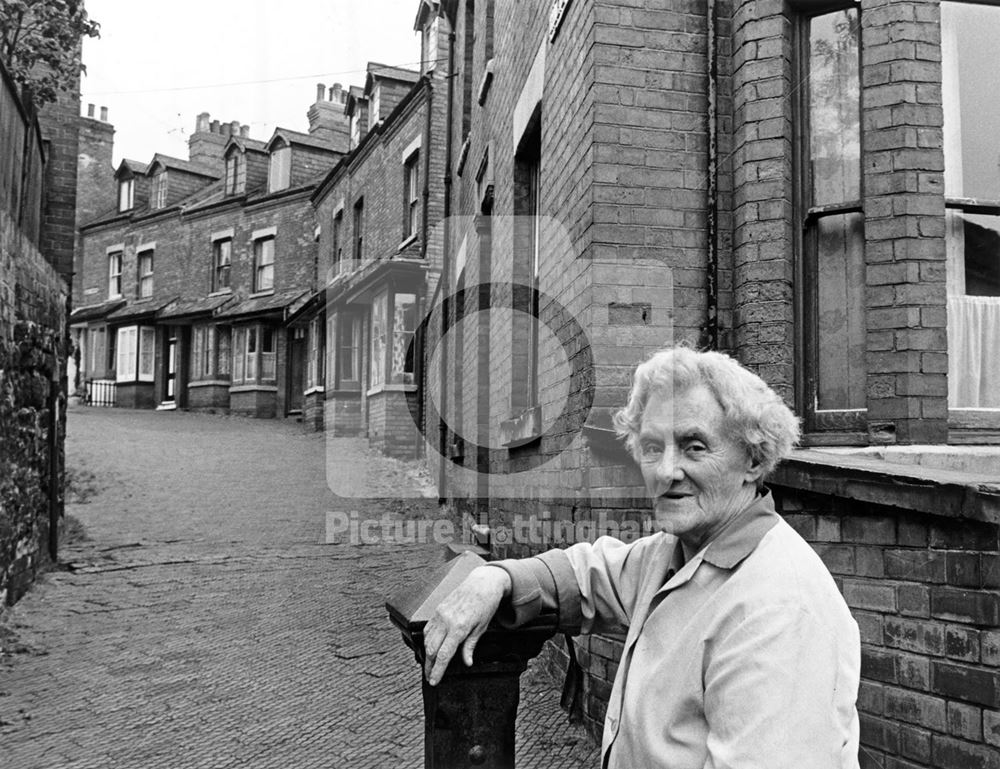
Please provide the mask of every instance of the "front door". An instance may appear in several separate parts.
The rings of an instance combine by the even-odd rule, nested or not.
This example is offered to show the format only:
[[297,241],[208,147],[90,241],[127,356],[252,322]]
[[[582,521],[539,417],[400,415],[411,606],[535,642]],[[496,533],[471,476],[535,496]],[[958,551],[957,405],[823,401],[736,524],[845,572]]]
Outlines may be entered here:
[[289,334],[289,368],[288,375],[289,389],[287,401],[289,413],[301,412],[303,403],[304,377],[306,354],[306,339],[305,328],[292,328]]

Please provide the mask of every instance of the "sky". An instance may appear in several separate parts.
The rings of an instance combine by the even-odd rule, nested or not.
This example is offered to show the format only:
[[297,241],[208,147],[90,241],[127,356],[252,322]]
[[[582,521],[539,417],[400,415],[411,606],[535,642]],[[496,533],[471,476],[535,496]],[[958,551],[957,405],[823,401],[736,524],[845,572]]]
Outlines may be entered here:
[[303,131],[308,129],[306,113],[316,98],[316,83],[364,86],[365,65],[370,61],[419,69],[420,41],[412,26],[419,6],[418,0],[243,0],[239,3],[203,0],[85,0],[89,17],[101,24],[101,38],[84,40],[83,59],[87,71],[80,82],[84,115],[89,103],[109,108],[109,121],[115,128],[114,164],[126,157],[148,163],[156,152],[187,159],[187,138],[194,129],[197,114],[205,112],[224,123],[235,120],[250,126],[250,138],[267,140],[276,126]]

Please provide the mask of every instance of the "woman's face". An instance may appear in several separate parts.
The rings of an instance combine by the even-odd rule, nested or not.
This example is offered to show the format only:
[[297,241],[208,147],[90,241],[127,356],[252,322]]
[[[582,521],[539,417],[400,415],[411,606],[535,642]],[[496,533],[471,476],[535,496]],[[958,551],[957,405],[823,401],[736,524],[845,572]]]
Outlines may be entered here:
[[655,516],[659,528],[678,537],[696,551],[712,540],[725,525],[753,502],[761,472],[759,466],[753,464],[744,448],[728,431],[723,410],[711,391],[702,384],[676,393],[663,386],[652,392],[643,413],[638,440],[639,460],[647,489],[653,499]]

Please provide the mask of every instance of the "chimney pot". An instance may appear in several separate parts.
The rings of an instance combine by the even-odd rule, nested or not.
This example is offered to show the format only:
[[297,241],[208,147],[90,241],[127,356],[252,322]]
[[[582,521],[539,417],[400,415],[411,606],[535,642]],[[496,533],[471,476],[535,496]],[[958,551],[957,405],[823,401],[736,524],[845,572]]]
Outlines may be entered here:
[[210,113],[206,112],[202,112],[197,116],[195,133],[209,132],[210,128]]
[[229,135],[235,136],[239,136],[241,126],[238,120],[232,120],[229,127]]
[[247,138],[249,135],[249,125],[242,125],[240,131],[240,136],[243,138]]
[[94,118],[95,114],[95,106],[92,102],[87,105],[87,118]]
[[100,119],[103,123],[108,121],[108,107],[105,106],[101,106],[100,111]]
[[326,90],[325,84],[319,83],[316,87],[316,101],[319,102],[323,101]]
[[210,124],[210,132],[214,134],[219,134],[219,124],[220,126],[219,120],[212,120]]
[[342,86],[339,82],[335,82],[330,89],[329,96],[329,100],[332,102],[339,102],[343,101],[342,94]]

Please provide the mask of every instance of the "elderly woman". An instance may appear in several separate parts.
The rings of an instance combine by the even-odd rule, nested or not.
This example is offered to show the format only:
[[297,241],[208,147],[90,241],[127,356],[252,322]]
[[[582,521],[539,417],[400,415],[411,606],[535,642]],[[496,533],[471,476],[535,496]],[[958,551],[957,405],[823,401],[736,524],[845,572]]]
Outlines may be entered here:
[[499,608],[499,621],[516,624],[545,613],[556,613],[560,627],[569,633],[625,632],[626,640],[608,706],[603,739],[604,766],[613,768],[740,769],[752,768],[843,769],[858,767],[858,720],[855,704],[859,685],[860,648],[858,628],[827,569],[807,543],[775,513],[772,497],[761,482],[799,438],[796,418],[766,383],[725,355],[679,347],[660,352],[637,368],[628,406],[616,415],[616,426],[642,470],[659,532],[629,544],[607,537],[522,560],[497,561],[478,569],[446,600],[426,628],[427,678],[434,686],[460,646],[469,665],[476,642]]

